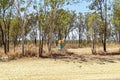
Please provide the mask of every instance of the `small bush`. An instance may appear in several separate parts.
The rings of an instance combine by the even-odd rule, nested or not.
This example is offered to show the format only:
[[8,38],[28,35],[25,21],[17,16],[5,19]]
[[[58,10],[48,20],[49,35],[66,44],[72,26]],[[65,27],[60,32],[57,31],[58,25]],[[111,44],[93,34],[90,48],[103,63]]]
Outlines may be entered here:
[[34,50],[25,50],[25,56],[28,57],[37,57],[37,52]]

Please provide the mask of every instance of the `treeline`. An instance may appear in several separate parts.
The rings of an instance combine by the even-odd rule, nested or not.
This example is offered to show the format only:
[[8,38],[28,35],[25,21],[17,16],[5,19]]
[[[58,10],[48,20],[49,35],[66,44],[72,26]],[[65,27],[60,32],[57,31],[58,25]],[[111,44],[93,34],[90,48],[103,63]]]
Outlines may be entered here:
[[[61,39],[68,40],[70,36],[71,38],[72,36],[72,40],[77,39],[79,40],[78,46],[79,48],[82,43],[82,41],[86,41],[87,44],[92,42],[93,54],[95,54],[95,44],[100,43],[103,45],[103,49],[105,53],[107,51],[106,47],[106,43],[109,41],[118,42],[119,44],[120,40],[120,14],[120,0],[89,0],[90,5],[89,4],[89,9],[92,11],[87,13],[83,13],[81,12],[77,13],[74,11],[65,10],[63,7],[69,5],[76,4],[82,2],[82,0],[32,0],[0,0],[0,47],[4,47],[4,52],[6,55],[9,51],[10,43],[14,44],[14,49],[18,44],[22,44],[21,53],[23,55],[25,55],[24,47],[26,39],[34,40],[35,45],[39,44],[39,57],[41,57],[43,52],[43,44],[45,40],[48,47],[48,50],[50,54],[52,53],[51,48],[53,41],[56,41],[56,45],[58,41],[59,40],[63,40]],[[72,35],[69,34],[76,32],[76,34]],[[88,0],[83,0],[87,2]]]

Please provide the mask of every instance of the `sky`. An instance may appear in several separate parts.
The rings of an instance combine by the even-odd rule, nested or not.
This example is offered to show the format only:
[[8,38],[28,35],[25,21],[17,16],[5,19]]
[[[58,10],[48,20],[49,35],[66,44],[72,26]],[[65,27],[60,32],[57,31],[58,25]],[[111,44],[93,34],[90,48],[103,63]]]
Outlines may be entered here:
[[89,4],[91,4],[85,1],[82,1],[82,2],[75,4],[64,6],[64,9],[69,10],[75,10],[77,14],[78,13],[81,12],[83,13],[87,12],[91,12],[88,7]]
[[[81,0],[79,3],[73,3],[70,5],[66,5],[62,7],[62,8],[66,10],[71,10],[69,11],[73,10],[71,11],[76,11],[76,13],[82,12],[83,13],[87,12],[91,12],[91,9],[90,11],[88,7],[90,4],[90,2],[84,1]],[[38,1],[39,1],[40,0],[38,0]],[[31,11],[31,10],[30,9],[30,11]]]

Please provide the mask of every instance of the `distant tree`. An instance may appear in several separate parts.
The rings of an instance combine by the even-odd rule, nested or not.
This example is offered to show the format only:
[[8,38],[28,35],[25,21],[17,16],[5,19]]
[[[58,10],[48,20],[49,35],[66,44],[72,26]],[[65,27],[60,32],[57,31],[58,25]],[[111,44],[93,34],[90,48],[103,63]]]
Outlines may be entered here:
[[79,48],[82,42],[82,38],[84,37],[82,37],[84,32],[86,31],[84,31],[85,27],[85,18],[83,14],[82,13],[79,13],[78,17],[77,15],[77,19],[76,23],[77,21],[77,26],[76,26],[78,30],[78,34],[79,38],[78,46]]
[[[102,23],[100,19],[100,15],[94,12],[94,13],[89,14],[87,17],[87,25],[89,28],[89,30],[87,31],[91,37],[92,43],[92,53],[95,54],[96,54],[96,50],[95,45],[96,44],[98,39],[100,38],[101,28],[100,29],[101,25],[100,23]],[[98,41],[98,43],[99,43],[99,42]]]
[[106,51],[106,46],[107,32],[108,24],[107,20],[108,8],[108,0],[92,0],[92,2],[90,6],[88,7],[92,10],[94,10],[100,14],[102,22],[104,22],[103,28],[104,26],[103,35],[103,49],[105,53]]
[[37,45],[37,37],[38,35],[37,34],[38,28],[36,24],[37,24],[36,19],[35,20],[36,16],[31,15],[31,17],[28,24],[31,26],[30,31],[30,40],[34,41],[34,44]]

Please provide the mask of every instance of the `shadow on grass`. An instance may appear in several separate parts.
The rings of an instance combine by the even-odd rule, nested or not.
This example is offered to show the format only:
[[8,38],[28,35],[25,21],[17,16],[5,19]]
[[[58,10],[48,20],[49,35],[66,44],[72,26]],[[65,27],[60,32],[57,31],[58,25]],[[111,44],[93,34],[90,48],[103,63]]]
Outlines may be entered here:
[[[69,52],[67,51],[63,53],[54,53],[48,56],[41,56],[42,59],[56,59],[54,60],[60,59],[67,62],[71,62],[76,63],[76,62],[80,63],[87,62],[95,62],[99,64],[112,63],[116,63],[116,61],[114,60],[116,60],[120,61],[120,57],[116,58],[111,57],[115,55],[120,55],[120,53],[115,52],[117,53],[106,53],[106,55],[99,55],[85,54],[79,55],[72,52]],[[12,57],[14,58],[10,57],[4,57],[6,58],[2,57],[4,58],[0,58],[0,62],[1,61],[5,62],[10,60],[14,60],[17,58]]]
[[[80,55],[72,53],[73,52],[66,52],[66,54],[65,54],[60,53],[62,54],[58,53],[50,54],[52,55],[45,57],[47,58],[56,59],[54,60],[60,59],[66,62],[72,62],[73,60],[74,64],[76,62],[80,63],[87,62],[95,62],[99,64],[112,63],[116,63],[115,58],[112,58],[111,55],[115,56],[113,55],[116,55],[114,53],[110,54],[105,55],[107,56],[99,55],[85,54]],[[119,54],[117,53],[116,53],[117,55]],[[116,60],[118,60],[117,58]]]
[[120,52],[113,52],[111,53],[106,53],[106,55],[120,55]]

